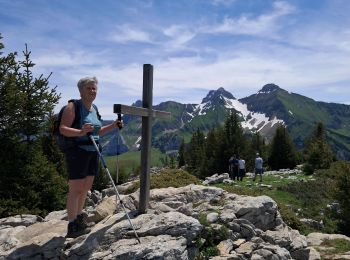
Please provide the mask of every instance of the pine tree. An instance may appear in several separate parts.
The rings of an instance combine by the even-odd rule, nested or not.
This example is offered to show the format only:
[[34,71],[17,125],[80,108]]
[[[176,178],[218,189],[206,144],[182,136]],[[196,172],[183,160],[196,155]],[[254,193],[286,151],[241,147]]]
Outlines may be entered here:
[[179,168],[185,165],[185,146],[184,139],[182,139],[182,140],[179,147],[178,154],[178,166]]
[[304,151],[305,163],[304,170],[307,174],[311,174],[317,169],[325,169],[329,168],[333,160],[334,155],[326,139],[326,132],[323,124],[320,121],[316,126],[314,131],[310,138],[306,142]]
[[[18,91],[17,84],[17,80],[20,74],[20,66],[15,59],[18,53],[14,52],[15,53],[10,53],[6,56],[0,56],[0,140],[15,139],[21,138],[17,134],[21,129],[21,109],[24,105],[25,97],[23,92]],[[4,48],[4,45],[0,42],[0,50]],[[0,40],[2,39],[1,34],[0,35]],[[4,54],[0,51],[0,55]]]
[[216,172],[228,172],[228,161],[231,156],[235,154],[248,158],[250,149],[248,147],[246,138],[243,133],[237,113],[234,112],[230,113],[225,122],[224,126],[214,129],[209,131],[206,138],[205,138],[203,133],[198,130],[194,133],[188,146],[185,153],[185,158],[189,171],[202,178],[209,176]]
[[212,146],[215,150],[214,157],[214,167],[213,172],[216,173],[223,172],[227,172],[228,170],[228,163],[230,151],[228,151],[228,143],[227,145],[225,134],[224,127],[220,127],[215,130],[215,138],[216,144]]
[[266,151],[265,139],[258,133],[260,132],[254,132],[251,141],[251,147],[254,152],[255,150],[255,153],[259,153],[261,155],[265,155]]
[[340,161],[333,164],[335,169],[332,171],[336,171],[340,174],[338,174],[335,179],[336,183],[335,197],[340,204],[341,211],[340,216],[341,223],[340,224],[340,228],[342,233],[348,236],[350,235],[350,205],[349,201],[350,193],[350,163],[345,161]]
[[[23,53],[25,57],[24,61],[16,61],[17,52],[0,57],[0,143],[4,152],[0,154],[0,217],[5,217],[13,214],[28,213],[45,215],[48,211],[63,208],[65,203],[65,191],[67,187],[65,179],[57,171],[57,165],[53,164],[44,153],[43,147],[46,141],[44,133],[47,129],[47,120],[59,98],[55,88],[51,89],[48,85],[48,77],[34,78],[31,71],[34,65],[30,59],[30,52],[26,49]],[[0,43],[0,49],[5,47]]]
[[20,73],[17,82],[18,90],[23,93],[24,99],[23,107],[21,107],[21,119],[20,123],[21,131],[17,134],[21,134],[26,137],[26,141],[29,141],[40,136],[47,131],[45,124],[48,121],[49,117],[53,110],[55,105],[59,102],[60,95],[56,93],[56,87],[52,88],[49,85],[49,78],[51,74],[47,77],[42,76],[41,74],[39,78],[34,78],[31,70],[35,65],[30,59],[31,52],[28,49],[26,44],[26,48],[23,53],[25,60],[19,62],[24,71]]
[[188,169],[189,171],[197,176],[200,176],[200,168],[204,159],[204,148],[205,138],[203,132],[201,132],[198,128],[197,130],[193,135],[190,141],[187,149],[185,159],[188,165]]
[[221,172],[227,172],[228,162],[229,158],[233,155],[240,155],[242,156],[246,154],[247,145],[246,144],[246,139],[243,132],[238,115],[235,111],[232,111],[227,118],[224,125],[224,133],[220,136],[224,139],[217,141],[221,144],[221,148],[224,152],[224,154],[218,158],[219,162]]
[[271,144],[271,148],[268,160],[269,165],[273,170],[277,170],[287,168],[294,168],[297,164],[297,150],[288,133],[287,128],[283,126],[279,126],[276,131]]
[[216,155],[218,154],[217,139],[216,131],[213,129],[208,132],[204,147],[204,159],[203,159],[200,172],[201,172],[201,177],[205,177],[213,175],[213,173],[217,172],[218,167],[217,166],[215,162],[217,161]]

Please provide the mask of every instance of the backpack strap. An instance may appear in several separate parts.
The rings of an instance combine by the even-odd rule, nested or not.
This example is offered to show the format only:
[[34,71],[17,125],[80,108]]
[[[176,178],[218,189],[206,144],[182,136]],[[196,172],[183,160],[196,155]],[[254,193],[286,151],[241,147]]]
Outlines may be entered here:
[[94,104],[92,104],[96,112],[98,120],[101,121],[102,119],[102,118],[100,114],[96,105]]
[[74,99],[70,99],[68,102],[69,104],[71,101],[74,105],[75,111],[75,117],[73,122],[71,126],[72,128],[76,128],[78,129],[79,127],[81,115],[81,102],[82,104],[81,100]]
[[[70,99],[68,102],[68,103],[73,102],[75,107],[75,118],[73,122],[71,127],[75,128],[79,128],[80,124],[81,116],[81,111],[82,101],[77,99]],[[102,118],[100,114],[96,105],[94,104],[92,104],[92,105],[96,112],[98,120],[102,121]]]

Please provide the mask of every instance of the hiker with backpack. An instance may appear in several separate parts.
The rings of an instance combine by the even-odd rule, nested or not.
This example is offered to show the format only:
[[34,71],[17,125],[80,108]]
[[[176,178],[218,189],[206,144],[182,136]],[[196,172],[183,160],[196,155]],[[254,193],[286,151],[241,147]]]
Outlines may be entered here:
[[98,81],[96,77],[83,77],[77,84],[80,93],[81,99],[77,100],[71,100],[62,110],[60,118],[59,130],[62,140],[60,147],[64,147],[64,152],[66,156],[66,162],[69,181],[69,189],[67,197],[67,202],[68,228],[66,237],[74,238],[86,233],[90,232],[87,220],[87,214],[83,212],[88,191],[92,188],[92,185],[99,168],[99,156],[92,142],[87,135],[88,133],[92,135],[97,144],[99,140],[99,137],[118,127],[122,128],[122,121],[117,120],[108,125],[102,126],[101,119],[97,107],[93,103],[97,95]]

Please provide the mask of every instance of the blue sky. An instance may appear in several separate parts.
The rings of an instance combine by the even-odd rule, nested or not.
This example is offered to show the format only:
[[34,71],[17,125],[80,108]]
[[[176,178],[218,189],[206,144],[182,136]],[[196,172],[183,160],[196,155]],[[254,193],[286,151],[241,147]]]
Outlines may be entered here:
[[131,104],[142,97],[142,65],[148,62],[154,66],[154,104],[169,100],[185,103],[200,103],[202,98],[211,90],[223,87],[239,99],[255,93],[268,83],[274,83],[286,90],[307,96],[318,101],[350,104],[350,0],[291,0],[285,1],[263,0],[86,0],[0,0],[0,31],[5,48],[5,53],[24,50],[26,42],[31,51],[35,75],[53,73],[50,79],[50,86],[56,86],[62,97],[58,108],[71,98],[79,97],[76,83],[82,76],[95,75],[99,80],[99,91],[96,103],[106,119],[114,118],[113,103]]

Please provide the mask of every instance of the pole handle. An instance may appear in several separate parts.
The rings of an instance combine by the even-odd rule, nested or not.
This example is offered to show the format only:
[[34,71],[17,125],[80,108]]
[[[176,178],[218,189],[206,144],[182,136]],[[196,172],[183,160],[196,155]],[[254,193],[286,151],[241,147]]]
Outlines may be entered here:
[[[118,115],[117,120],[120,121],[122,120],[121,113],[118,113]],[[120,131],[123,127],[122,125],[123,124],[119,123],[117,125]]]

